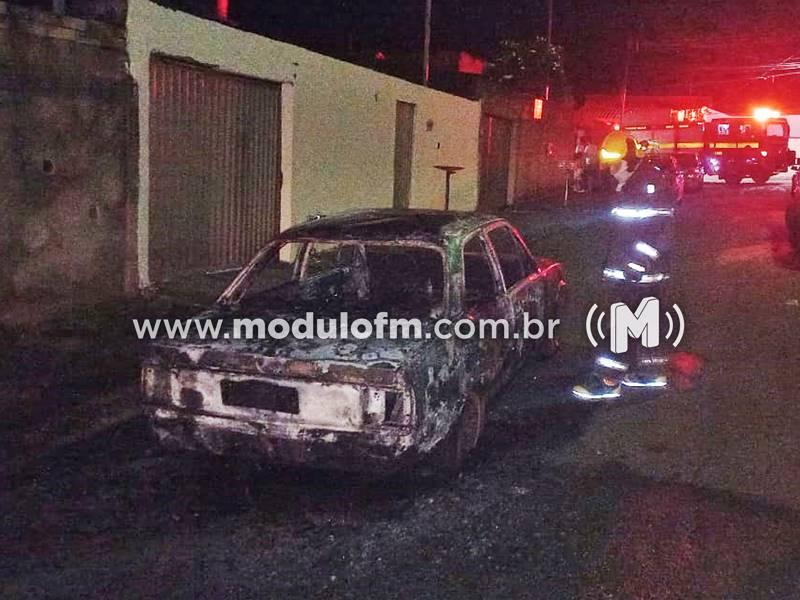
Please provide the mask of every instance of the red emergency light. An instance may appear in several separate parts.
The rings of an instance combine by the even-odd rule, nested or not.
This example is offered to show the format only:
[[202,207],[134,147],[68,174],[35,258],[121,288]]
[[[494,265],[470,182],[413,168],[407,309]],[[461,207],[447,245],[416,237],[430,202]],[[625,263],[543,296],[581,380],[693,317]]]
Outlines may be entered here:
[[217,15],[218,19],[223,21],[227,21],[229,17],[229,0],[217,0]]
[[476,57],[465,51],[460,51],[458,59],[458,72],[468,74],[480,75],[484,73],[486,66],[486,61],[478,57]]
[[753,114],[754,118],[759,122],[763,123],[770,119],[774,118],[778,118],[782,115],[779,111],[772,109],[768,107],[759,107],[754,109]]
[[535,98],[533,105],[533,120],[542,120],[543,114],[544,100],[541,98]]

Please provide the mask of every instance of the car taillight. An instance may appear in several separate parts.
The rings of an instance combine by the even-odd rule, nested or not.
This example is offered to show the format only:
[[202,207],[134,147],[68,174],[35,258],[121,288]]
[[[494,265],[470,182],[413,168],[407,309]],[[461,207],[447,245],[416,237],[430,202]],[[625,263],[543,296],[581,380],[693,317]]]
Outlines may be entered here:
[[403,397],[398,391],[387,391],[385,394],[385,412],[384,423],[393,423],[402,424],[404,421],[404,414]]
[[155,404],[164,406],[170,404],[171,400],[171,375],[169,370],[154,366],[143,366],[141,374],[141,391],[144,402],[151,404]]
[[409,396],[398,390],[383,390],[369,389],[365,391],[366,396],[365,409],[365,422],[369,424],[398,426],[410,424],[411,416],[411,404]]

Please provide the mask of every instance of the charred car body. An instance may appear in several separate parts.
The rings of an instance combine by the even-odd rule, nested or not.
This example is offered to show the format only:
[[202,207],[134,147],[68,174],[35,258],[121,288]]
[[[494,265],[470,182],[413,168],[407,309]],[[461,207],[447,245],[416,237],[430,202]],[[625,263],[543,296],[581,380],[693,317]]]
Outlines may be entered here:
[[[217,340],[160,340],[153,344],[142,370],[143,395],[156,433],[163,444],[221,454],[247,454],[273,461],[361,471],[390,471],[432,452],[447,467],[457,467],[481,435],[488,399],[530,351],[548,354],[556,350],[556,342],[545,337],[535,342],[498,336],[491,339],[442,339],[430,333],[436,319],[505,319],[516,333],[525,314],[543,321],[556,317],[564,283],[561,264],[532,256],[516,230],[502,218],[448,212],[379,210],[321,219],[292,228],[276,238],[245,267],[204,317],[223,320],[226,330]],[[393,318],[419,319],[424,334],[410,339],[296,339],[233,339],[229,329],[236,318],[297,319],[314,312],[314,317],[374,318],[380,310]]]

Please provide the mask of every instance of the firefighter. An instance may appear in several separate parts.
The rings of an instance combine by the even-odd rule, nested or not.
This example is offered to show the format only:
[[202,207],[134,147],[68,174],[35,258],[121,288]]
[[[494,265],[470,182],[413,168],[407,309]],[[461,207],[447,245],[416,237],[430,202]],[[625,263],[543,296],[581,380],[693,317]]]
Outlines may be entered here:
[[638,159],[643,155],[642,150],[634,139],[619,131],[613,131],[605,137],[598,152],[598,169],[596,185],[597,189],[609,195],[616,195],[635,169],[638,163]]
[[[612,214],[612,230],[601,276],[605,298],[601,306],[610,307],[613,302],[624,302],[634,313],[642,299],[653,296],[664,302],[670,273],[673,211],[679,199],[667,161],[652,148],[644,149],[632,139],[615,136],[611,144],[604,143],[600,156],[617,185]],[[613,355],[605,348],[595,356],[591,373],[572,388],[573,395],[584,400],[619,399],[625,387],[664,388],[667,384],[666,371],[667,361],[664,355],[648,351],[636,340],[630,340],[628,352],[623,355]],[[606,332],[605,341],[610,342],[610,332]]]

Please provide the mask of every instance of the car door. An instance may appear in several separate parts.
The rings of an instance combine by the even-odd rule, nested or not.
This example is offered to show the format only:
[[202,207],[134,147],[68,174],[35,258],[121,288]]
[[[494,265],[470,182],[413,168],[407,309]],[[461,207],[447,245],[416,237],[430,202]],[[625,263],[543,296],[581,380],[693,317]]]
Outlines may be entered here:
[[516,230],[507,223],[501,223],[493,227],[486,233],[503,278],[504,292],[511,316],[511,324],[514,340],[508,341],[516,351],[516,356],[521,356],[525,338],[524,334],[525,314],[531,319],[545,320],[545,282],[538,269],[535,261]]
[[498,376],[507,362],[509,341],[499,336],[481,335],[482,323],[489,321],[507,321],[511,323],[513,319],[513,310],[505,290],[499,266],[482,231],[481,230],[465,240],[463,247],[463,311],[462,315],[476,324],[476,334],[473,339],[464,341],[469,345],[470,365],[474,364],[473,379],[479,381],[481,386],[489,384]]

